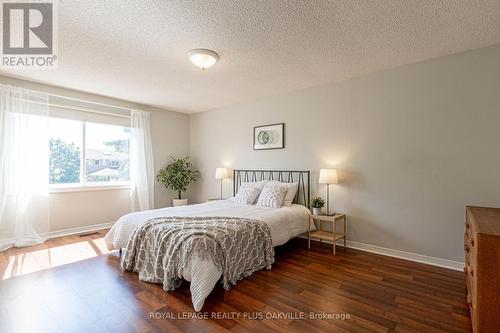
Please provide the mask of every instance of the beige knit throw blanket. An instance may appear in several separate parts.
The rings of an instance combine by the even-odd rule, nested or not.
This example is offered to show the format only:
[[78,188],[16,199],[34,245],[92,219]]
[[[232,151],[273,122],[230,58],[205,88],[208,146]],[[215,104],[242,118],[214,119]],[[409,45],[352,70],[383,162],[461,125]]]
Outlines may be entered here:
[[254,272],[263,268],[271,269],[271,265],[274,261],[274,251],[271,238],[270,230],[267,224],[258,220],[234,217],[163,217],[150,220],[136,229],[128,242],[122,266],[126,270],[138,272],[140,280],[155,283],[163,283],[163,290],[173,290],[180,284],[183,270],[194,253],[202,259],[207,258],[211,259],[222,274],[223,287],[227,290],[239,280],[250,275]]

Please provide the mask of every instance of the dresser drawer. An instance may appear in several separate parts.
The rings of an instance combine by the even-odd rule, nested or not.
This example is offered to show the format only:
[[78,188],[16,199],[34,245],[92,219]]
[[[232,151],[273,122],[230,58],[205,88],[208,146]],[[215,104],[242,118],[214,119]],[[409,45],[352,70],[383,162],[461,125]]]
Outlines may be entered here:
[[467,295],[467,301],[470,311],[472,326],[474,333],[493,332],[500,333],[500,318],[498,310],[500,306],[500,270],[497,268],[500,267],[500,209],[496,208],[491,208],[468,206],[466,212],[464,238],[465,267]]
[[471,307],[475,307],[476,289],[476,280],[474,274],[474,270],[471,265],[466,265],[464,269],[466,276],[467,298],[467,302]]
[[474,238],[474,234],[477,234],[477,226],[476,228],[474,221],[473,223],[473,218],[469,216],[469,214],[466,215],[465,228],[465,234],[466,234],[468,238],[472,240]]
[[472,233],[471,231],[471,235],[468,235],[466,231],[464,234],[464,243],[465,263],[466,265],[470,265],[474,268],[476,267],[477,261],[477,234]]
[[470,221],[469,216],[467,216],[465,224],[464,241],[465,264],[464,271],[466,275],[467,299],[472,319],[474,316],[475,309],[477,306],[477,286],[476,282],[477,268],[477,231],[474,223]]

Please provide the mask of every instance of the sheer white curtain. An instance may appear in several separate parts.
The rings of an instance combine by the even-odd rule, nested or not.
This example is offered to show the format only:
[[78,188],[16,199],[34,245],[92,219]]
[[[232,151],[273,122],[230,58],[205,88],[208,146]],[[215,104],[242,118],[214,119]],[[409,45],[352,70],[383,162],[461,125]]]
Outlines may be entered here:
[[0,250],[15,246],[26,246],[41,243],[46,239],[49,226],[49,212],[48,191],[49,175],[48,166],[49,162],[48,127],[48,95],[12,86],[0,85]]
[[154,208],[154,164],[150,128],[150,113],[148,112],[133,110],[131,113],[131,131],[130,154],[131,197],[132,210],[146,210]]

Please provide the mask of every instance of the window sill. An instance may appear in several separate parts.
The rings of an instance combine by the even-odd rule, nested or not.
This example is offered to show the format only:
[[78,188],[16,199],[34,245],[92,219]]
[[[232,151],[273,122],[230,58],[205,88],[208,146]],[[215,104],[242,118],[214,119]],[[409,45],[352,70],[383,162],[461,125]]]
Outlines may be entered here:
[[67,186],[53,187],[48,190],[50,194],[54,193],[77,192],[97,191],[110,190],[129,190],[131,186],[130,184],[104,184],[102,185],[90,185],[80,186],[82,185]]

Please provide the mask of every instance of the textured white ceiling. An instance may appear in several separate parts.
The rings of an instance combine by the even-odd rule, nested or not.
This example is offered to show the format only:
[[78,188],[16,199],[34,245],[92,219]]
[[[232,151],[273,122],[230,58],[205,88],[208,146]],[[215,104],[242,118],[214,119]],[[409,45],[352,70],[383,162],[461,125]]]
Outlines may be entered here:
[[[201,0],[197,1],[105,0],[61,0],[59,8],[59,69],[47,71],[1,71],[5,74],[183,112],[196,112],[339,80],[440,56],[500,43],[500,0],[453,0],[309,1]],[[219,53],[221,58],[218,64],[203,73],[189,62],[185,52],[194,48],[210,48]]]

